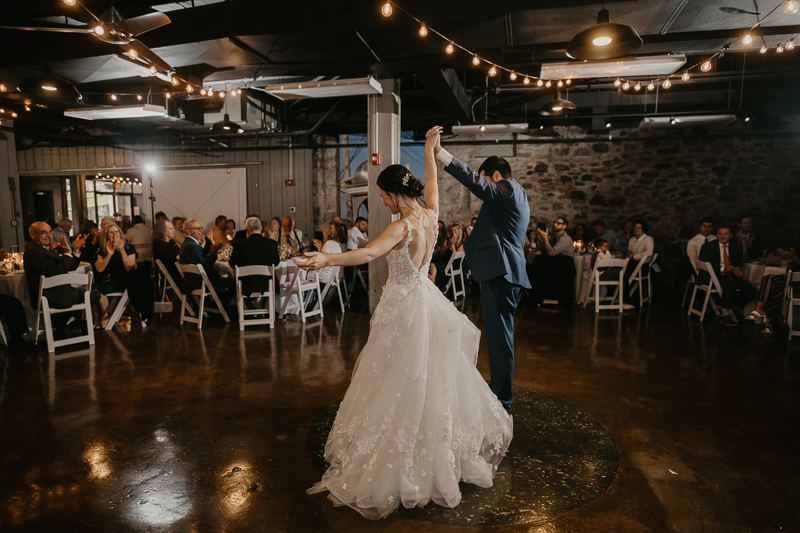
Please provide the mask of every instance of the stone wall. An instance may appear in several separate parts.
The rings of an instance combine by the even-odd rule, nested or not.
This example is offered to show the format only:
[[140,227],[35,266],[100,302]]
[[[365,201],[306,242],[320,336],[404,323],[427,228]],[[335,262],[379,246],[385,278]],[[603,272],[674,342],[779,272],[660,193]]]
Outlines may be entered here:
[[[335,147],[330,148],[319,148],[314,150],[313,161],[313,211],[314,229],[319,230],[336,215],[340,213],[340,186],[339,182],[340,164],[340,150]],[[339,142],[338,137],[317,135],[313,138],[317,144],[335,144]]]

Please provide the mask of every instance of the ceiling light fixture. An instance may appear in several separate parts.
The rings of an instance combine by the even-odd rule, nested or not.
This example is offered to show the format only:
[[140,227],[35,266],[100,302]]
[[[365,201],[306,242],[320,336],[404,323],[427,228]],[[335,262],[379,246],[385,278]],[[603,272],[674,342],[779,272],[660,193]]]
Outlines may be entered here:
[[800,8],[800,4],[795,0],[787,0],[786,4],[784,8],[784,12],[787,14],[793,14],[797,13]]
[[105,34],[105,28],[101,25],[99,25],[94,27],[94,33],[99,36],[101,36]]
[[117,96],[114,94],[113,94],[110,96],[111,100],[115,101],[117,100]]
[[186,92],[190,93],[193,92],[193,88],[192,85],[188,84],[187,84],[186,88]]
[[[79,91],[71,84],[66,80],[56,77],[51,66],[46,65],[43,70],[43,75],[27,78],[20,83],[18,87],[19,91],[28,95],[44,98],[77,101],[81,96]],[[6,88],[3,84],[0,88],[0,92],[6,92]]]
[[609,11],[603,8],[599,13],[596,25],[578,34],[571,40],[566,52],[568,57],[581,60],[602,60],[622,57],[630,54],[638,49],[644,43],[636,30],[630,26],[609,22]]
[[560,91],[557,91],[556,98],[546,103],[540,108],[539,113],[544,116],[563,116],[573,114],[577,112],[575,104],[568,100],[565,100],[560,97]]
[[75,6],[77,2],[77,0],[64,0],[64,3],[69,6]]
[[392,15],[393,9],[390,1],[386,1],[382,7],[381,10],[381,14],[385,17],[389,17]]
[[236,133],[243,133],[244,131],[238,123],[231,121],[229,116],[226,112],[222,121],[217,122],[211,127],[211,131],[217,133],[221,134]]

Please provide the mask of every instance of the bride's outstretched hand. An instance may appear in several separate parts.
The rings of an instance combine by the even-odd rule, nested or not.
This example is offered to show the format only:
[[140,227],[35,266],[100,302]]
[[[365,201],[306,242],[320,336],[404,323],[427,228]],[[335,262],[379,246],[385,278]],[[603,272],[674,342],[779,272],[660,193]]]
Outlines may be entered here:
[[442,126],[433,126],[426,134],[425,150],[435,150],[437,146],[440,146],[440,136],[443,130]]
[[303,257],[294,258],[293,261],[298,267],[304,270],[315,271],[325,267],[327,262],[326,254],[318,252],[306,252]]

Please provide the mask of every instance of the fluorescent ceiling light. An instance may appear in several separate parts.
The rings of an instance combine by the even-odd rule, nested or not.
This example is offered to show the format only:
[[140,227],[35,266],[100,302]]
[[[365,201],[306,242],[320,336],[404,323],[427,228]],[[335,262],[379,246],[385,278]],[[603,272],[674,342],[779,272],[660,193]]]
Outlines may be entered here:
[[224,2],[225,0],[187,0],[183,1],[152,6],[152,9],[163,13],[187,9]]
[[453,134],[457,135],[470,134],[492,134],[515,133],[526,133],[529,128],[527,123],[518,123],[514,124],[495,124],[456,126],[452,127]]
[[612,60],[584,62],[562,62],[542,64],[540,78],[546,80],[578,79],[613,77],[623,76],[628,78],[654,76],[662,76],[672,74],[683,66],[686,62],[686,56],[681,54],[673,55],[640,57]]
[[65,116],[87,120],[101,120],[131,118],[139,118],[159,116],[164,116],[167,112],[166,107],[147,104],[141,104],[139,105],[72,109],[64,111]]
[[379,82],[371,77],[352,79],[343,79],[269,85],[262,90],[283,100],[292,100],[308,98],[320,98],[378,94],[382,94],[382,88]]
[[725,115],[702,115],[674,117],[674,124],[672,123],[673,117],[645,117],[638,127],[642,128],[646,128],[669,127],[674,128],[678,126],[697,127],[721,127],[736,121],[737,115],[727,114]]

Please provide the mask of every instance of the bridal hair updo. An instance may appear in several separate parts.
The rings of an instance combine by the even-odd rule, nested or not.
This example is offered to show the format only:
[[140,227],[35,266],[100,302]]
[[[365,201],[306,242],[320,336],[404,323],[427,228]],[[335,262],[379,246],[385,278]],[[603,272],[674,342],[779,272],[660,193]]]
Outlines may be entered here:
[[377,181],[378,186],[383,192],[415,198],[423,197],[424,191],[424,184],[418,179],[405,167],[398,164],[387,166],[379,175]]

